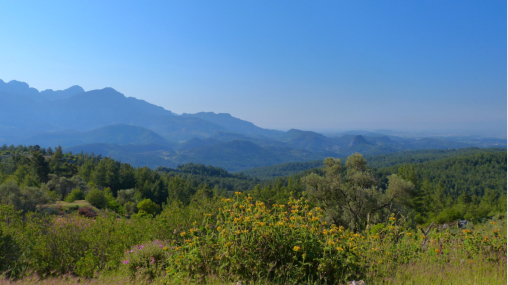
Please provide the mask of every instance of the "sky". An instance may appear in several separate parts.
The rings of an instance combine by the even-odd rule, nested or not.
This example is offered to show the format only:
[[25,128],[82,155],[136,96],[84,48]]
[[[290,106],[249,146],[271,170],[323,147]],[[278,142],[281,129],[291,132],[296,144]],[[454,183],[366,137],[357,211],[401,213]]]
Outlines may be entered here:
[[23,81],[40,90],[50,89],[61,90],[77,84],[88,90],[112,87],[129,97],[135,97],[163,107],[177,114],[207,111],[230,114],[265,128],[285,130],[292,128],[328,132],[357,129],[370,130],[378,129],[472,133],[507,136],[507,1],[294,1],[187,1],[4,1],[0,10],[0,79]]

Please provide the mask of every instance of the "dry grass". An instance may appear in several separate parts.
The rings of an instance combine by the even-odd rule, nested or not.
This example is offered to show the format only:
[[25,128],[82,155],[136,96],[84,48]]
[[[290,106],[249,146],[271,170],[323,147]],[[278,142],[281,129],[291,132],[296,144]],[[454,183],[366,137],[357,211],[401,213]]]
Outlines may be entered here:
[[85,207],[91,207],[91,203],[90,205],[86,200],[77,200],[71,203],[70,203],[63,201],[58,201],[53,204],[47,205],[49,207],[60,208],[58,207],[67,208],[74,206]]
[[507,265],[506,260],[499,262],[495,262],[464,260],[457,262],[453,262],[443,265],[426,263],[422,262],[401,266],[397,268],[392,276],[381,279],[375,279],[367,283],[370,284],[391,284],[395,285],[404,284],[448,284],[453,284],[476,285],[484,284],[493,285],[507,284]]

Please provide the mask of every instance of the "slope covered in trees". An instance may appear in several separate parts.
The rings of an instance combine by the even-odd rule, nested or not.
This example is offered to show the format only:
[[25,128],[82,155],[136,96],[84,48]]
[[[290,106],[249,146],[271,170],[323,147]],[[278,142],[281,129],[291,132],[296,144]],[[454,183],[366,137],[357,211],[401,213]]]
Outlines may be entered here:
[[[75,197],[85,197],[89,200],[98,201],[99,207],[130,215],[138,212],[138,204],[148,199],[160,209],[163,204],[178,203],[187,204],[197,197],[211,197],[219,195],[226,195],[234,191],[248,191],[253,197],[268,204],[287,202],[290,196],[301,197],[307,188],[301,179],[312,173],[321,176],[325,174],[322,168],[315,168],[282,178],[263,181],[242,173],[231,173],[221,168],[190,163],[173,168],[161,167],[154,170],[144,167],[134,168],[130,164],[117,161],[110,158],[83,153],[78,154],[64,153],[61,148],[48,149],[35,146],[25,147],[3,146],[0,150],[0,203],[14,205],[20,210],[34,210],[40,205],[60,200],[71,200]],[[372,157],[365,159],[376,179],[375,186],[386,192],[390,175],[395,174],[412,183],[415,189],[407,206],[411,211],[406,212],[418,223],[427,223],[431,221],[444,222],[463,218],[478,220],[503,211],[506,207],[506,152],[498,149],[468,149],[462,150],[408,152],[391,156]],[[385,168],[375,168],[376,165],[393,165]],[[323,165],[321,161],[315,162],[314,166]],[[347,171],[347,165],[342,171]]]
[[[368,164],[370,167],[381,168],[393,166],[406,163],[420,163],[471,154],[502,152],[507,150],[504,148],[486,148],[482,149],[474,147],[473,148],[455,149],[443,149],[421,150],[396,152],[392,153],[373,156],[365,156]],[[274,165],[243,170],[243,173],[255,177],[259,178],[264,180],[293,175],[309,169],[323,167],[322,160],[314,160],[316,161],[302,162],[291,162]]]

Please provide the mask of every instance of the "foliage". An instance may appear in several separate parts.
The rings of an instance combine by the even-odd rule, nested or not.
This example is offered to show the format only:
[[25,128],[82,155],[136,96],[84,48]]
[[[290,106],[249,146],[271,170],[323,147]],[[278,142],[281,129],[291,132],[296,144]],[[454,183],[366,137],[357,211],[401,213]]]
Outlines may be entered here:
[[173,251],[168,253],[167,280],[205,280],[205,276],[217,276],[225,281],[241,280],[246,281],[267,280],[277,283],[311,283],[316,282],[333,284],[359,278],[379,279],[388,276],[400,265],[412,263],[419,260],[426,260],[440,264],[447,264],[450,260],[491,261],[496,262],[504,259],[506,255],[506,221],[494,221],[477,229],[441,229],[433,228],[426,231],[404,227],[405,222],[392,217],[385,226],[377,226],[375,230],[357,233],[334,225],[329,225],[323,221],[323,210],[319,208],[310,208],[304,198],[297,200],[291,199],[286,205],[275,205],[270,209],[262,202],[254,203],[251,197],[242,198],[241,192],[236,199],[223,199],[218,215],[205,214],[201,223],[196,223],[192,229],[180,232]]
[[126,273],[133,278],[154,279],[157,277],[162,276],[165,271],[165,267],[167,259],[167,255],[170,250],[170,245],[162,241],[156,240],[154,241],[132,246],[125,254],[122,263],[122,269],[128,272]]
[[[453,149],[443,149],[421,150],[404,151],[385,154],[372,156],[365,156],[368,166],[379,169],[404,164],[417,164],[432,161],[475,154],[501,152],[505,152],[506,148],[490,148],[482,149],[474,147],[473,148]],[[323,168],[323,160],[316,160],[307,162],[290,162],[269,166],[248,169],[243,171],[244,174],[264,180],[274,179],[278,177],[282,177],[295,175],[307,170]]]
[[474,154],[418,164],[412,164],[380,169],[378,175],[381,185],[386,185],[386,177],[392,173],[396,173],[401,177],[415,184],[415,194],[410,207],[416,212],[416,222],[420,224],[433,222],[441,223],[453,221],[459,219],[467,219],[477,222],[483,219],[497,215],[506,215],[506,171],[507,167],[506,160],[506,152],[495,152]]
[[83,190],[76,188],[77,189],[73,189],[70,194],[66,197],[65,201],[69,203],[71,203],[77,200],[84,200],[85,198],[85,194],[83,191]]
[[45,204],[49,202],[50,198],[47,193],[38,188],[25,186],[21,189],[14,181],[8,181],[0,186],[0,203],[6,205],[12,205],[17,210],[22,210],[26,212],[31,211],[35,211],[39,205]]
[[106,207],[108,201],[103,191],[93,188],[88,193],[85,198],[87,202],[88,202],[95,207],[99,208],[97,209],[102,209]]
[[150,216],[154,216],[160,212],[160,209],[158,205],[154,203],[149,199],[145,199],[137,204],[138,212],[137,216],[140,217],[148,215]]
[[366,160],[359,154],[354,154],[347,159],[346,164],[347,170],[345,171],[340,159],[329,158],[325,160],[324,178],[313,173],[303,179],[308,187],[310,197],[316,200],[318,204],[326,209],[326,216],[327,220],[338,225],[344,225],[356,231],[363,229],[371,222],[378,223],[386,220],[389,214],[395,212],[399,212],[411,195],[413,190],[413,185],[395,175],[389,176],[389,183],[386,191],[382,191],[376,187],[377,182],[373,174],[367,170]]

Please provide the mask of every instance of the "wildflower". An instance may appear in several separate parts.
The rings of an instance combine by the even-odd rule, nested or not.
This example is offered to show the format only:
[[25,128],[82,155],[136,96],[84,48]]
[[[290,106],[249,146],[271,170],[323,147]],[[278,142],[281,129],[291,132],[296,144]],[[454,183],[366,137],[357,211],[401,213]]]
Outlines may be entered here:
[[337,247],[336,249],[341,252],[342,251],[343,251],[345,250],[341,247]]
[[298,251],[301,249],[299,246],[294,246],[293,250],[297,252]]
[[128,264],[129,262],[129,260],[127,260],[122,263],[124,264]]
[[397,219],[394,217],[390,217],[389,219],[390,221],[394,221]]
[[217,231],[221,231],[222,229],[221,225],[220,227],[219,225],[217,228]]
[[150,264],[153,264],[155,260],[152,256],[151,259]]
[[185,236],[186,234],[186,232],[184,232],[180,233],[181,236]]
[[441,251],[441,250],[436,248],[435,251],[436,253],[440,253]]
[[139,269],[141,267],[137,266],[136,269]]
[[142,244],[139,248],[140,250],[144,248],[144,246]]
[[235,192],[235,196],[236,194],[237,196],[243,194],[240,192]]
[[163,250],[166,251],[168,250],[168,247],[164,246],[166,247],[163,247]]
[[413,234],[411,233],[406,233],[407,236],[411,236]]
[[496,223],[497,222],[491,221],[490,224],[495,225]]

